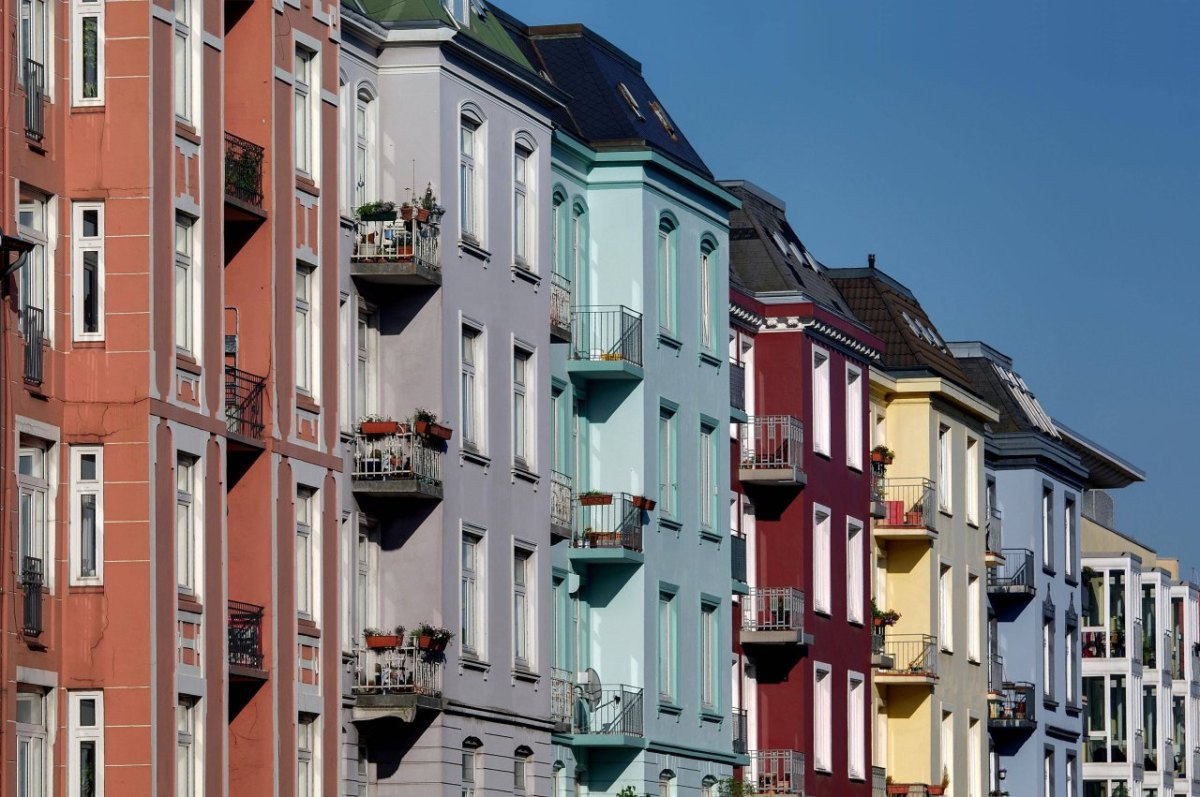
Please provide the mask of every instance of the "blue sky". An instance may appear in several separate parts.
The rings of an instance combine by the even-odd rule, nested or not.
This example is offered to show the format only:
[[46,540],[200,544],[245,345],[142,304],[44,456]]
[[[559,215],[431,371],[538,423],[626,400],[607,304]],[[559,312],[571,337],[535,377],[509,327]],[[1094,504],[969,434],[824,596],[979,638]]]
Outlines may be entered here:
[[503,0],[501,7],[532,24],[582,21],[637,58],[666,108],[719,178],[750,178],[787,201],[790,219],[813,254],[829,265],[860,265],[875,251],[880,266],[913,290],[946,339],[983,339],[1008,355],[1049,413],[1147,471],[1148,482],[1117,493],[1118,526],[1169,555],[1180,555],[1185,576],[1200,568],[1200,535],[1194,532],[1195,481],[1186,449],[1197,441],[1199,314],[1196,309],[1200,256],[1200,3],[1189,0],[992,3],[932,0],[762,0],[742,4],[710,0]]

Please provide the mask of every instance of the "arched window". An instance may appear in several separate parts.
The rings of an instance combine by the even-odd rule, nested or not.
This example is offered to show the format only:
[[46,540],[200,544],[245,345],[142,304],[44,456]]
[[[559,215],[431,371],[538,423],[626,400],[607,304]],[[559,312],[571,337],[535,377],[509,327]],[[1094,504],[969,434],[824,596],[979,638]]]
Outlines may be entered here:
[[566,797],[566,773],[565,764],[560,760],[556,760],[552,766],[552,778],[551,797]]
[[552,199],[551,235],[552,239],[551,254],[551,273],[567,276],[563,273],[566,263],[566,256],[563,249],[568,239],[569,235],[566,225],[566,215],[565,206],[567,198],[565,193],[559,186],[553,190]]
[[659,797],[675,797],[675,781],[676,777],[674,772],[670,770],[664,770],[660,773],[659,780]]
[[703,351],[714,352],[716,347],[715,320],[718,311],[716,297],[717,274],[716,269],[717,262],[716,241],[707,235],[701,240],[700,253],[700,282],[699,299],[701,310],[701,344]]
[[537,201],[534,191],[536,184],[535,146],[532,138],[525,134],[517,134],[513,150],[513,250],[515,262],[519,265],[532,269],[535,261],[536,243],[535,225]]
[[376,102],[370,92],[361,87],[356,96],[354,124],[354,169],[353,200],[355,207],[377,199],[376,174],[377,169],[375,116],[376,110]]
[[463,740],[461,755],[461,771],[460,776],[462,797],[474,797],[479,766],[479,760],[482,756],[482,743],[477,737],[469,737]]
[[676,276],[677,240],[677,224],[671,216],[665,215],[660,218],[657,236],[657,248],[656,252],[659,328],[661,332],[673,336],[677,334]]
[[588,227],[586,206],[581,202],[575,202],[572,208],[569,233],[567,275],[571,279],[572,289],[571,301],[574,308],[578,308],[584,303],[587,291],[588,260],[587,249]]
[[527,746],[523,745],[515,748],[513,762],[513,797],[522,797],[530,793],[533,785],[532,780],[532,762],[533,750]]
[[484,195],[483,166],[484,141],[484,117],[473,105],[464,105],[460,117],[460,136],[459,147],[460,233],[467,240],[478,244],[482,239],[483,225],[482,199]]
[[709,775],[704,777],[701,783],[701,797],[715,797],[717,780],[714,776]]

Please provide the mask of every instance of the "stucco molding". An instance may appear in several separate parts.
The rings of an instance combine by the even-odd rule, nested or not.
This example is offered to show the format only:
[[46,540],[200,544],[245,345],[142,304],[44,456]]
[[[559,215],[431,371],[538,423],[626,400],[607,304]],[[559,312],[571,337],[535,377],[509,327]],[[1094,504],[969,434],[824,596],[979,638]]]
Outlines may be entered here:
[[735,303],[730,303],[729,308],[729,312],[731,320],[736,321],[757,332],[765,324],[765,319],[760,315]]
[[815,318],[791,315],[764,317],[759,328],[759,332],[804,331],[821,338],[832,344],[872,361],[879,361],[881,354],[879,350],[865,343],[853,336],[824,321]]

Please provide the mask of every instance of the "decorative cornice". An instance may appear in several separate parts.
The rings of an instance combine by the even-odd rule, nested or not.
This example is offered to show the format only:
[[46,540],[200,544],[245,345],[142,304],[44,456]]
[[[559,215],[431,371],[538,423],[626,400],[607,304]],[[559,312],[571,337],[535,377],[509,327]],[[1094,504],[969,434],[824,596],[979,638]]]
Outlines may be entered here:
[[824,321],[810,317],[790,316],[781,316],[764,318],[760,331],[766,332],[773,331],[804,330],[823,338],[832,343],[873,361],[879,361],[882,352],[866,344],[857,338]]
[[732,319],[758,331],[764,324],[764,318],[760,315],[735,303],[731,302],[729,306],[729,312]]

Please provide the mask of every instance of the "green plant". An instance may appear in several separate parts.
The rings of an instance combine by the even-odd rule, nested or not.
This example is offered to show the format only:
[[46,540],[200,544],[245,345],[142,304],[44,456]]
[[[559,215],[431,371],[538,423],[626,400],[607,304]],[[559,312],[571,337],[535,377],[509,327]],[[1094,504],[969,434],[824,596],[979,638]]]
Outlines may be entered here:
[[454,637],[454,633],[448,629],[437,627],[423,622],[418,624],[413,633],[415,637],[429,636],[434,643],[447,642]]
[[433,211],[437,206],[437,199],[432,190],[431,184],[428,184],[420,203],[420,207],[426,210]]
[[731,777],[719,781],[717,792],[719,797],[751,797],[755,791],[752,783]]
[[944,789],[948,788],[950,782],[950,778],[948,768],[944,767],[942,776],[941,785]]
[[385,631],[381,629],[372,627],[363,628],[363,637],[377,637],[386,635]]
[[877,454],[883,459],[889,461],[893,459],[895,455],[893,450],[882,444],[875,446],[872,450],[872,454]]
[[356,213],[359,218],[369,215],[392,212],[395,210],[395,203],[391,201],[374,201],[365,203],[357,208]]
[[603,491],[599,490],[591,489],[579,493],[579,495],[584,497],[591,496],[598,496],[609,495],[610,493]]
[[437,414],[429,410],[422,408],[416,408],[414,411],[414,420],[429,423],[437,423],[438,418]]
[[881,610],[877,605],[873,597],[871,603],[872,619],[878,621],[882,621],[879,624],[889,627],[895,625],[902,615],[896,611],[891,609],[887,610]]

